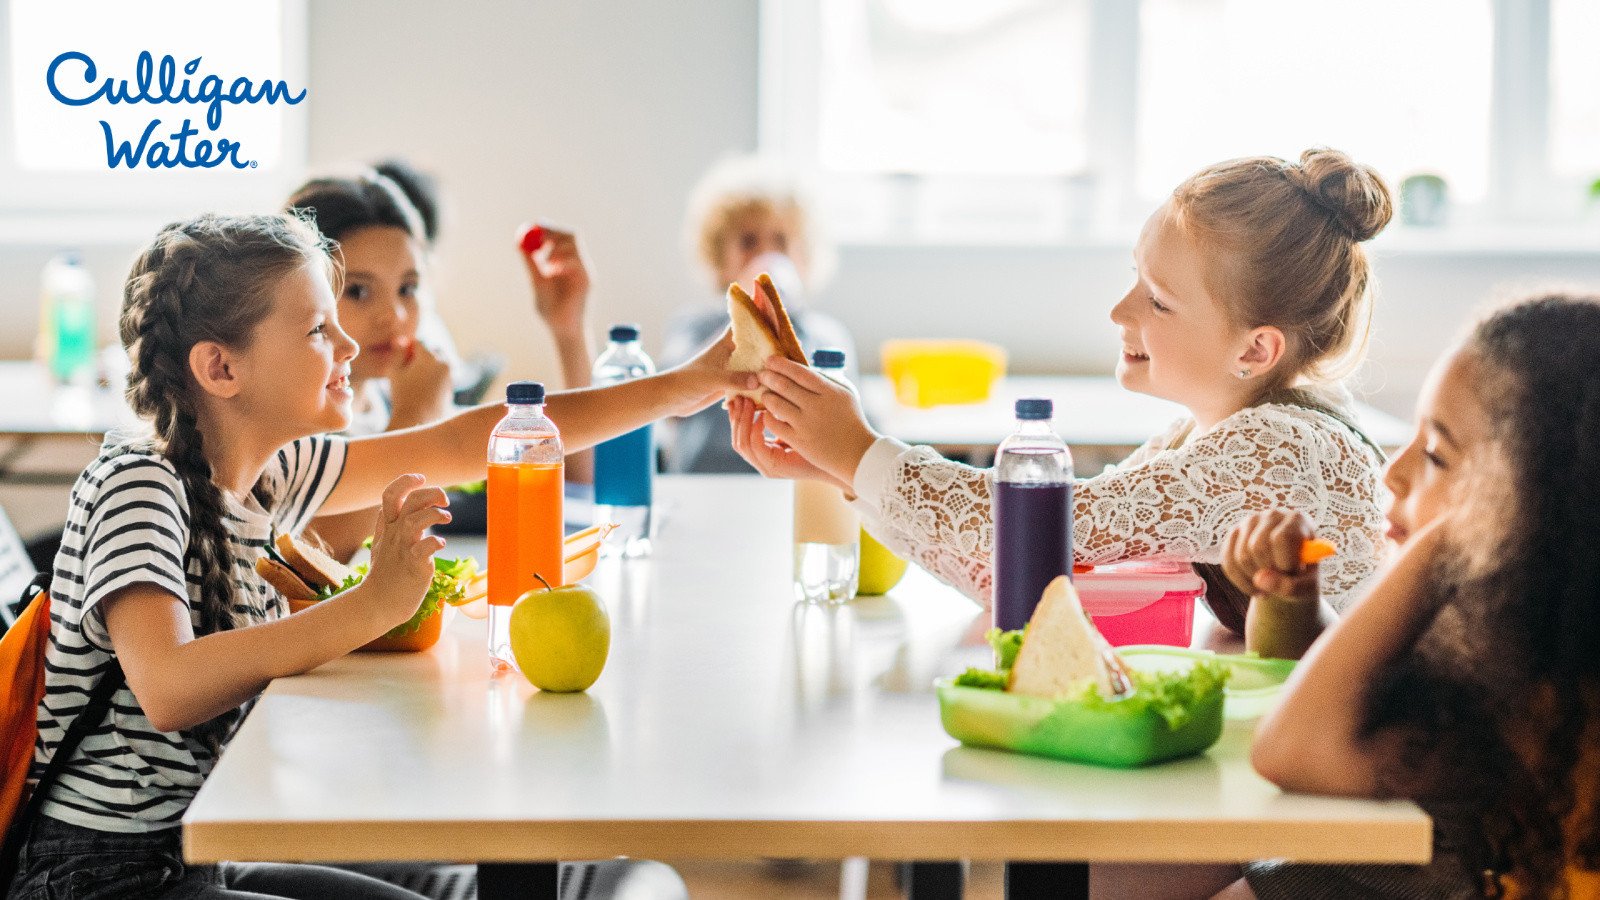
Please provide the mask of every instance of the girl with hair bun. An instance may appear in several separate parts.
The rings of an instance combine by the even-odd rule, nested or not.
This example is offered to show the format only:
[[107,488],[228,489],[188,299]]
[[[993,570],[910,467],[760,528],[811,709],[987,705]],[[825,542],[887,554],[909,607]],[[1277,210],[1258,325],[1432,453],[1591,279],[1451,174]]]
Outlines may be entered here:
[[[1320,570],[1327,616],[1342,608],[1378,566],[1383,548],[1379,450],[1352,421],[1349,395],[1335,379],[1361,361],[1370,318],[1372,270],[1363,243],[1385,227],[1394,210],[1390,193],[1375,171],[1334,150],[1312,149],[1294,163],[1268,156],[1231,160],[1204,168],[1183,182],[1146,222],[1134,252],[1136,279],[1110,313],[1123,334],[1117,377],[1123,387],[1183,404],[1190,415],[1146,443],[1122,464],[1074,486],[1074,559],[1092,565],[1154,556],[1194,561],[1208,584],[1207,596],[1222,624],[1242,632],[1247,599],[1219,570],[1223,539],[1251,511],[1286,507],[1304,512],[1338,551]],[[994,556],[991,473],[879,435],[867,424],[853,395],[803,367],[774,357],[761,374],[764,410],[741,398],[729,405],[736,450],[768,476],[824,480],[854,495],[869,533],[982,603],[991,600]]]

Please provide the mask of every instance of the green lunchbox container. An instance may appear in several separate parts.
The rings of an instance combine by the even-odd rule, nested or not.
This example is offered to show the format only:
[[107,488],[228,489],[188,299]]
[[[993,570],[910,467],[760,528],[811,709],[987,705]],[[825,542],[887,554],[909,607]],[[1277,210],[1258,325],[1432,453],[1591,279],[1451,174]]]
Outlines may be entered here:
[[1206,650],[1194,650],[1163,645],[1134,645],[1118,648],[1117,652],[1132,665],[1146,670],[1186,668],[1197,661],[1212,661],[1225,665],[1229,670],[1226,692],[1225,716],[1230,719],[1245,719],[1261,717],[1275,704],[1285,683],[1295,668],[1297,661],[1245,655],[1216,654]]
[[1229,684],[1199,696],[1187,708],[1188,717],[1175,728],[1154,708],[1135,697],[1115,703],[1049,699],[954,684],[954,678],[936,681],[943,727],[949,735],[967,745],[1001,749],[1084,763],[1124,768],[1149,765],[1204,752],[1220,738],[1224,722],[1225,698],[1230,718],[1257,716],[1270,704],[1295,663],[1152,645],[1122,647],[1117,650],[1129,664],[1143,671],[1182,671],[1203,660],[1221,663],[1229,669]]

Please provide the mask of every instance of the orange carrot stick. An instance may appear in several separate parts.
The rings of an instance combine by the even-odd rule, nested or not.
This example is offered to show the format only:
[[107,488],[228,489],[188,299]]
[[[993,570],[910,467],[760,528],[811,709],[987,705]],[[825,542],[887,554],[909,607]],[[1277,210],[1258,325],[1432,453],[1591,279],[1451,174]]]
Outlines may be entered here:
[[1312,538],[1304,542],[1301,549],[1300,560],[1302,565],[1312,565],[1336,554],[1336,549],[1333,544],[1326,540],[1318,538]]

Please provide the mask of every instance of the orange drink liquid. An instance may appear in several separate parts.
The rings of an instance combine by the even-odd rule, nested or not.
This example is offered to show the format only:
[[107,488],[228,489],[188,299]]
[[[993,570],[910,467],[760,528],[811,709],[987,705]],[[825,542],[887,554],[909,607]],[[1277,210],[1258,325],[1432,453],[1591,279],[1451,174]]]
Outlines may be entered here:
[[536,572],[555,588],[563,583],[563,463],[490,463],[488,467],[487,501],[488,507],[488,601],[491,606],[510,607],[526,591],[544,586],[534,577]]

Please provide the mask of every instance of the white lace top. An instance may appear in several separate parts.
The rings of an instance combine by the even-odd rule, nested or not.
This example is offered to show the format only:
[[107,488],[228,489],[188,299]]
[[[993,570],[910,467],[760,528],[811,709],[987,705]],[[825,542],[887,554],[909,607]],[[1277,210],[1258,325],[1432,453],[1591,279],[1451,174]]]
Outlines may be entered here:
[[[1385,550],[1380,463],[1376,455],[1355,433],[1332,416],[1300,406],[1269,404],[1244,409],[1175,449],[1169,449],[1193,424],[1182,419],[1102,475],[1077,481],[1074,493],[1074,553],[1079,564],[1104,564],[1128,559],[1162,558],[1218,564],[1226,533],[1250,512],[1277,508],[1299,510],[1311,518],[1319,535],[1335,544],[1337,555],[1321,563],[1322,596],[1338,611],[1356,598],[1360,587],[1377,569]],[[855,504],[870,532],[885,545],[986,605],[992,598],[993,517],[990,484],[993,472],[946,460],[931,449],[882,438],[864,456],[854,477]]]

